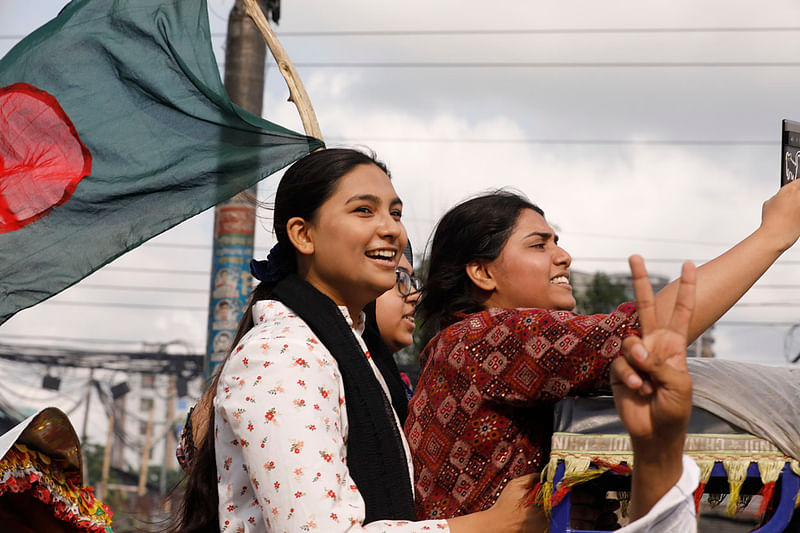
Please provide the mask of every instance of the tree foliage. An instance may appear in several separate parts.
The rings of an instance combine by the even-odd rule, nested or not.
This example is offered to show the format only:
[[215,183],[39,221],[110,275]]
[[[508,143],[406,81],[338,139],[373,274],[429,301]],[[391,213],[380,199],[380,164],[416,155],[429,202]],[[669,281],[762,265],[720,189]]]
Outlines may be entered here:
[[577,304],[576,308],[576,312],[583,314],[610,313],[621,303],[629,299],[625,285],[620,283],[615,283],[605,274],[601,272],[597,272],[593,276],[589,285],[584,291],[580,292],[575,295]]

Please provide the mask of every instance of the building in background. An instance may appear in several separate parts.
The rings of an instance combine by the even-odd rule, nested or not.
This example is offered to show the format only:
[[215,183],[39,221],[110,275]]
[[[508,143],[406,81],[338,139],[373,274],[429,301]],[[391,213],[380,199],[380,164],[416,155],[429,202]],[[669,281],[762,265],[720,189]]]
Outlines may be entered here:
[[[166,466],[167,470],[178,469],[175,453],[177,437],[181,431],[189,409],[199,397],[202,391],[202,379],[198,377],[182,385],[175,380],[175,392],[170,395],[170,381],[172,376],[164,374],[130,374],[128,380],[130,391],[122,397],[115,400],[115,412],[119,413],[120,418],[116,426],[112,451],[112,465],[123,470],[138,470],[146,447],[150,449],[147,454],[147,464],[151,467]],[[152,413],[152,426],[148,443],[148,426]]]
[[[570,275],[574,293],[578,304],[578,311],[584,313],[609,313],[621,302],[635,300],[631,273],[589,273],[572,270]],[[712,325],[688,347],[687,352],[688,357],[716,357],[713,350],[714,338]],[[666,286],[671,280],[664,276],[650,274],[650,281],[656,293]]]

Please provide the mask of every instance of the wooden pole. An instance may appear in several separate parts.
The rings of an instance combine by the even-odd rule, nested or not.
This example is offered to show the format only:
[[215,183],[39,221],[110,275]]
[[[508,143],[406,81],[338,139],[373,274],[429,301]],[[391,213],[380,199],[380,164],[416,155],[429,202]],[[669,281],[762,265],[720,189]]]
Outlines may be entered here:
[[112,449],[114,438],[114,424],[115,422],[113,409],[109,417],[106,443],[104,451],[101,482],[98,493],[98,498],[102,500],[106,497],[107,491]]
[[262,35],[270,51],[275,59],[279,69],[288,86],[290,95],[289,99],[297,106],[306,135],[322,140],[322,134],[314,111],[311,102],[300,77],[286,52],[272,30],[267,19],[256,0],[244,0],[247,14],[251,17]]
[[149,419],[146,427],[145,442],[143,447],[140,468],[139,483],[137,492],[139,496],[144,496],[146,493],[146,483],[149,464],[149,458],[151,446],[151,441],[153,428],[154,410],[154,406],[151,406],[149,413]]
[[[176,379],[175,375],[168,376],[168,395],[166,404],[165,423],[165,442],[164,453],[160,475],[160,493],[164,496],[167,492],[167,472],[170,466],[172,466],[176,448],[176,438],[172,426],[175,415],[175,404],[177,392]],[[169,504],[169,500],[167,500],[167,505]]]
[[84,401],[85,403],[81,439],[81,447],[83,451],[83,470],[82,468],[83,482],[86,485],[90,485],[90,482],[88,474],[88,463],[86,455],[86,448],[88,444],[88,437],[87,433],[88,429],[88,422],[92,389],[94,385],[93,380],[93,376],[94,368],[90,368],[89,380]]

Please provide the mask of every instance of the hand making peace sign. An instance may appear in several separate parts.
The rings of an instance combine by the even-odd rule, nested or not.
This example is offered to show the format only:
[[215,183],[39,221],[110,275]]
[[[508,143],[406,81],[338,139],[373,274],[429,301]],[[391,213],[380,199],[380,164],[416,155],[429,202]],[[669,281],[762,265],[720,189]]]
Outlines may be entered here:
[[[658,310],[643,259],[639,256],[633,256],[629,259],[641,328],[641,338],[633,336],[626,339],[623,344],[624,355],[616,359],[611,366],[611,383],[618,412],[631,437],[634,454],[631,518],[635,519],[645,514],[680,477],[682,470],[682,451],[691,410],[691,382],[686,361],[686,353],[688,329],[695,304],[695,266],[684,262],[674,307],[669,310]],[[656,312],[664,316],[666,311],[670,317],[667,327],[656,329]]]

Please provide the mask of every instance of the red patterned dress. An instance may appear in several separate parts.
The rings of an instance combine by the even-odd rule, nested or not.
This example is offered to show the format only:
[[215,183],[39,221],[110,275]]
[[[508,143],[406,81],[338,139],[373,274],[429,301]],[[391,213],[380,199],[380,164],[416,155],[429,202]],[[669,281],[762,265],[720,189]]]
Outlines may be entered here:
[[410,404],[405,430],[412,454],[415,478],[415,499],[418,519],[453,517],[486,509],[493,504],[509,480],[541,469],[549,454],[554,403],[568,394],[590,391],[608,383],[609,363],[620,354],[623,337],[638,332],[638,317],[634,303],[623,303],[612,314],[584,316],[565,311],[493,308],[467,316],[443,330],[429,342],[421,355],[421,373],[418,385]]

